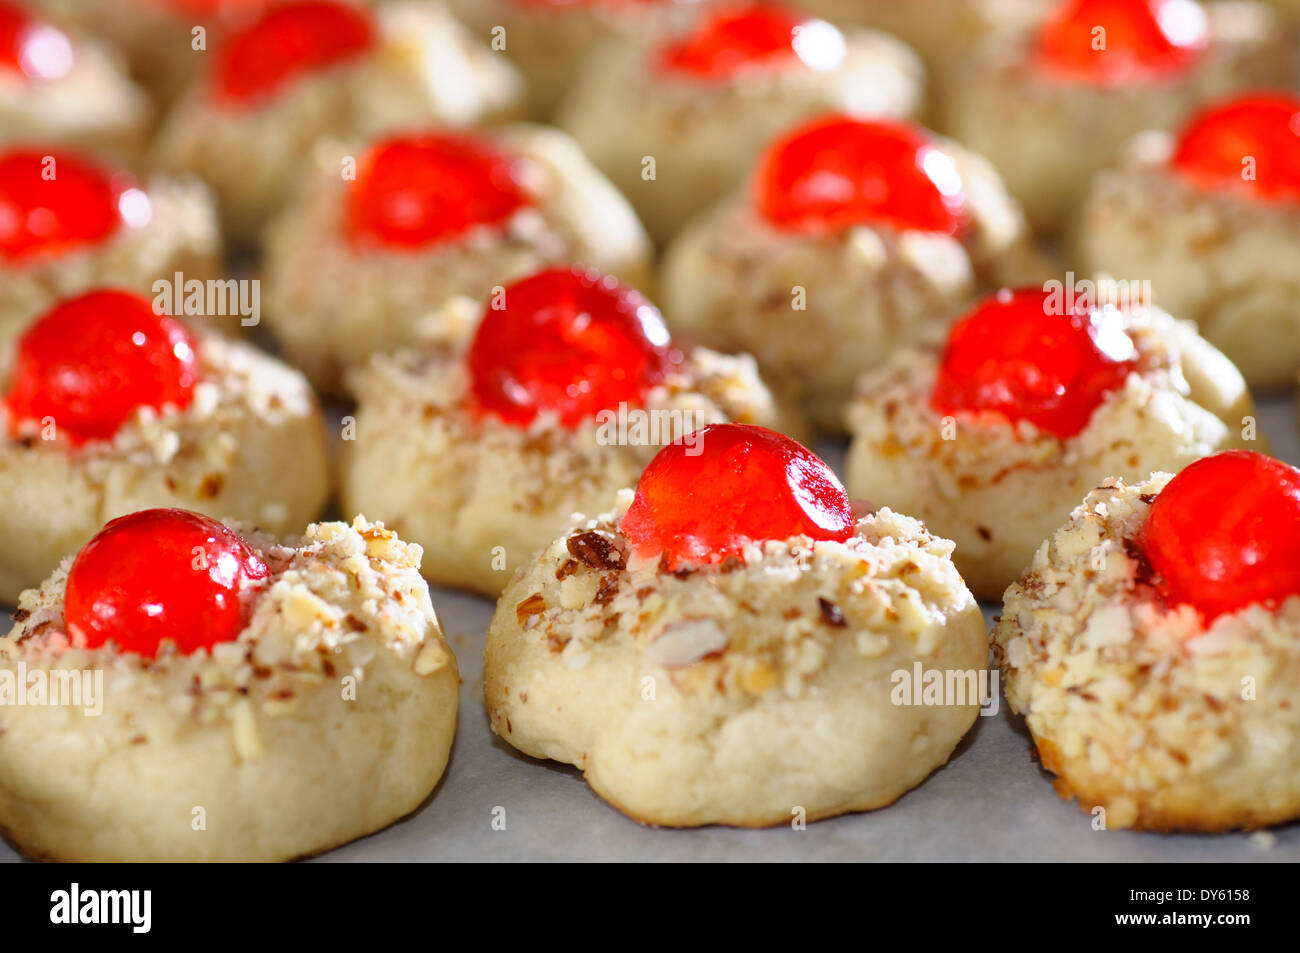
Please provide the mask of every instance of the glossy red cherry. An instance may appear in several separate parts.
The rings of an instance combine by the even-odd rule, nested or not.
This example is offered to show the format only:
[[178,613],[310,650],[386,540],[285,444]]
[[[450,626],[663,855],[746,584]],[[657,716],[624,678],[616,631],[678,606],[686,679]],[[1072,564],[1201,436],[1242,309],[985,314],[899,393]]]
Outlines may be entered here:
[[145,224],[151,215],[148,199],[125,174],[114,175],[94,163],[73,154],[16,150],[0,155],[0,256],[11,263],[20,263],[41,256],[66,252],[111,237],[124,222],[134,225]]
[[543,411],[555,411],[564,425],[571,428],[594,418],[600,410],[643,405],[647,391],[662,381],[673,362],[668,333],[658,310],[638,293],[592,270],[555,268],[537,273],[505,288],[499,309],[492,302],[485,310],[466,358],[477,403],[507,422],[526,427]]
[[1258,602],[1271,607],[1292,595],[1300,594],[1300,471],[1255,451],[1225,451],[1195,462],[1173,477],[1152,504],[1140,541],[1156,577],[1157,585],[1171,603],[1192,605],[1209,623],[1221,615]]
[[20,5],[0,1],[0,68],[14,71],[29,79],[46,81],[60,78],[71,70],[73,63],[73,51],[68,36],[52,25],[35,18]]
[[1206,110],[1193,119],[1183,132],[1171,160],[1173,168],[1199,186],[1210,189],[1238,188],[1259,198],[1300,202],[1300,96],[1280,92],[1244,96]]
[[1171,76],[1190,69],[1203,53],[1206,43],[1206,16],[1197,0],[1065,0],[1048,16],[1039,35],[1038,58],[1043,68],[1071,80],[1102,85],[1112,85]]
[[1038,288],[1003,292],[983,302],[951,329],[931,398],[932,406],[941,413],[997,411],[1012,421],[1024,420],[1065,439],[1082,431],[1107,394],[1121,386],[1137,365],[1137,352],[1127,332],[1123,315],[1112,307],[1068,312],[1056,307],[1052,295]]
[[689,33],[659,48],[657,59],[660,69],[671,74],[681,74],[692,78],[714,81],[727,80],[746,68],[792,65],[800,61],[795,48],[796,30],[805,19],[775,6],[751,5],[723,9],[704,19]]
[[754,178],[754,201],[759,212],[771,223],[786,230],[808,232],[835,232],[859,224],[881,224],[900,229],[955,234],[962,228],[966,215],[966,202],[961,180],[950,158],[932,143],[925,131],[902,122],[833,116],[802,125],[773,143],[760,159]]
[[795,441],[759,426],[735,424],[712,424],[664,448],[651,461],[639,479],[634,499],[620,526],[636,554],[644,560],[664,556],[669,566],[713,564],[729,556],[742,558],[746,545],[805,536],[815,540],[845,541],[852,535],[855,521],[847,494],[837,477],[821,459]]
[[65,604],[66,629],[74,645],[95,649],[111,641],[122,651],[155,658],[163,641],[171,641],[183,655],[236,639],[242,627],[241,590],[268,575],[267,565],[240,535],[212,519],[181,509],[150,509],[113,519],[77,555],[68,574]]
[[412,249],[455,238],[476,225],[499,225],[531,201],[516,179],[516,160],[470,136],[447,133],[392,138],[373,147],[362,159],[348,200],[350,226],[353,239]]
[[23,429],[24,422],[52,417],[58,431],[76,445],[95,439],[110,439],[140,407],[188,406],[200,372],[195,352],[197,344],[189,331],[173,318],[155,313],[148,299],[126,291],[96,291],[62,302],[33,324],[18,341],[9,391],[5,398],[14,434]]
[[214,90],[219,101],[234,105],[245,105],[273,96],[286,84],[305,73],[338,65],[358,57],[373,47],[375,34],[370,13],[353,5],[325,0],[305,0],[276,7],[252,24],[230,35],[217,52],[214,67]]

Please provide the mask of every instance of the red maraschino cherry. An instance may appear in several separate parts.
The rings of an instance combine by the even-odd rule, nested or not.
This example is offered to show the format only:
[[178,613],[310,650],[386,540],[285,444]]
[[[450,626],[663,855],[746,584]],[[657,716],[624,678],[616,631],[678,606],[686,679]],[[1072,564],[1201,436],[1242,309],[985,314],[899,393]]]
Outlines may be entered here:
[[180,509],[152,509],[133,513],[110,521],[76,556],[68,576],[64,611],[67,631],[74,645],[95,649],[111,641],[122,651],[154,658],[165,641],[173,642],[180,653],[188,654],[236,639],[242,627],[241,589],[268,576],[267,565],[240,535],[210,518]]
[[1209,623],[1220,616],[1256,603],[1271,607],[1300,592],[1300,470],[1253,451],[1225,451],[1195,462],[1174,476],[1153,502],[1140,540],[1160,589],[1171,603],[1192,605]]
[[1206,43],[1206,15],[1197,0],[1065,0],[1048,16],[1039,35],[1038,58],[1044,69],[1070,80],[1098,85],[1113,85],[1173,76],[1192,68],[1204,51]]
[[96,291],[62,302],[28,328],[18,341],[10,388],[5,398],[12,433],[18,434],[28,422],[52,418],[59,432],[77,446],[89,440],[109,440],[139,408],[188,407],[199,375],[195,339],[183,325],[168,316],[157,314],[148,299],[127,291]]
[[1209,189],[1237,188],[1250,195],[1267,200],[1300,201],[1300,96],[1279,92],[1243,96],[1203,111],[1190,122],[1183,132],[1171,160],[1171,167],[1198,186]]
[[1069,438],[1082,430],[1107,394],[1121,386],[1137,365],[1137,353],[1121,313],[1112,306],[1064,313],[1053,307],[1053,296],[1039,288],[1000,292],[977,307],[952,328],[931,396],[932,406],[941,413],[994,411],[1013,421],[1025,420],[1059,437]]
[[824,462],[797,442],[763,427],[738,424],[712,424],[662,449],[651,461],[639,479],[634,500],[622,520],[621,530],[640,559],[666,558],[669,569],[717,563],[728,556],[743,558],[746,545],[802,537],[820,540],[845,541],[852,535],[855,521],[848,497],[840,481]]
[[501,307],[487,306],[466,358],[477,403],[507,422],[526,427],[543,411],[556,411],[563,426],[574,427],[620,405],[641,406],[649,389],[661,382],[674,362],[667,331],[658,310],[640,294],[595,271],[576,268],[554,268],[529,276],[504,289]]
[[417,248],[457,238],[472,227],[500,225],[531,200],[516,179],[516,160],[477,138],[449,132],[391,138],[372,147],[359,163],[358,174],[349,197],[350,228],[354,240],[407,248]]
[[55,255],[105,240],[114,234],[123,224],[142,225],[152,216],[147,197],[126,174],[113,174],[90,161],[73,154],[20,149],[0,154],[0,257],[10,263],[23,263],[42,256]]
[[658,66],[663,72],[706,81],[725,81],[744,71],[759,68],[777,68],[802,64],[818,70],[833,68],[844,56],[844,39],[838,30],[824,21],[808,19],[776,6],[760,4],[724,8],[705,18],[689,33],[662,46],[657,55]]
[[899,229],[954,234],[962,228],[966,217],[966,202],[961,180],[949,156],[933,144],[926,132],[905,122],[833,116],[802,125],[771,144],[760,160],[754,178],[754,201],[759,212],[772,224],[790,231],[833,233],[855,225],[885,225]]
[[215,54],[214,91],[218,100],[233,105],[248,105],[273,96],[288,83],[304,74],[339,65],[357,58],[373,47],[375,32],[370,13],[354,5],[328,0],[304,0],[276,7],[248,26],[230,35]]
[[57,28],[34,17],[22,7],[6,0],[0,0],[0,68],[16,72],[31,80],[46,81],[58,79],[69,73],[73,65],[73,50],[67,35]]

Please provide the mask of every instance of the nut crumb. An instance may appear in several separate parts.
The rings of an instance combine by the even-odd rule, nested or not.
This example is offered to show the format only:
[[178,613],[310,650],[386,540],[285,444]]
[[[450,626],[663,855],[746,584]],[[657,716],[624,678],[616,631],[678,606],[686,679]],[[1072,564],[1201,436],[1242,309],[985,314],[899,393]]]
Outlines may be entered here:
[[846,628],[847,623],[842,610],[837,604],[823,597],[818,597],[818,603],[822,620],[825,624],[837,628]]
[[567,549],[572,556],[591,568],[602,570],[615,570],[622,569],[624,565],[623,556],[614,546],[610,539],[600,533],[589,531],[568,537],[566,543]]

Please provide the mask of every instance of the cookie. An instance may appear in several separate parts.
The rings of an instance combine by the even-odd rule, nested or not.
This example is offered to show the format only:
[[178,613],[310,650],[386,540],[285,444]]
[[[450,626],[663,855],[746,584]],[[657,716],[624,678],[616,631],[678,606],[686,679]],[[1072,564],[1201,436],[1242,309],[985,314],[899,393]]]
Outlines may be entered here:
[[1027,28],[1041,21],[1056,0],[928,0],[923,4],[882,0],[802,0],[800,6],[836,24],[852,24],[873,28],[898,37],[916,52],[925,64],[931,107],[946,94],[954,67],[990,38],[1000,33]]
[[1057,776],[1056,790],[1110,829],[1217,831],[1273,825],[1300,817],[1300,717],[1294,705],[1294,686],[1300,673],[1300,566],[1295,541],[1300,538],[1300,472],[1260,454],[1231,450],[1194,463],[1175,476],[1162,472],[1132,483],[1111,479],[1092,491],[1038,552],[1021,580],[1011,586],[992,641],[1010,706],[1024,715],[1043,766]]
[[[23,703],[0,706],[0,827],[19,850],[35,858],[91,862],[152,861],[277,861],[316,853],[377,830],[413,811],[427,798],[444,770],[456,726],[458,671],[419,572],[420,552],[377,523],[313,523],[302,537],[285,539],[225,526],[183,510],[139,511],[111,522],[77,556],[66,559],[40,587],[23,593],[12,632],[0,639],[0,690],[23,691]],[[38,701],[33,693],[36,683],[50,688]]]
[[840,431],[856,378],[899,347],[941,339],[952,319],[982,291],[1041,277],[1044,267],[1017,208],[986,161],[909,123],[838,116],[818,119],[788,132],[769,146],[745,189],[689,224],[668,250],[664,264],[662,298],[673,329],[714,348],[752,353],[771,386],[792,396],[819,426]]
[[[509,584],[498,604],[485,647],[485,701],[493,732],[523,753],[576,765],[599,796],[638,821],[665,826],[772,826],[887,806],[945,762],[975,719],[988,644],[982,615],[951,561],[952,543],[931,536],[917,521],[885,509],[857,520],[830,469],[797,444],[761,428],[722,424],[699,431],[695,457],[683,441],[664,449],[642,475],[636,494],[624,490],[611,514],[577,520]],[[922,671],[942,671],[969,688],[921,704],[902,684]]]
[[1254,94],[1215,104],[1191,120],[1177,135],[1155,132],[1138,136],[1119,165],[1098,174],[1079,212],[1076,239],[1079,262],[1087,268],[1150,281],[1156,299],[1173,312],[1196,322],[1202,334],[1229,356],[1253,386],[1274,389],[1290,387],[1300,366],[1300,317],[1295,308],[1300,281],[1294,264],[1300,255],[1300,96],[1282,92]]

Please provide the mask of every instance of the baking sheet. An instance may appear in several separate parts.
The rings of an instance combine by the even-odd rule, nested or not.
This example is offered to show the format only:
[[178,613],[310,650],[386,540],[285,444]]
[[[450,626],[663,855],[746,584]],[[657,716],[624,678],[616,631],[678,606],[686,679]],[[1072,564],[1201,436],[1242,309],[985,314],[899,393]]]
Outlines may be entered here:
[[[1092,830],[1092,818],[1054,794],[1049,777],[1032,758],[1030,741],[1021,719],[1010,714],[1003,700],[996,716],[980,717],[947,764],[889,808],[812,823],[804,829],[741,830],[717,827],[682,831],[642,827],[595,797],[576,769],[522,756],[490,733],[481,696],[483,638],[493,607],[488,600],[438,588],[432,596],[460,665],[462,680],[459,725],[450,763],[438,789],[413,815],[381,832],[320,856],[317,861],[916,861],[1072,861],[1077,862],[1300,861],[1300,823],[1273,829],[1269,835],[1168,835]],[[1290,398],[1262,401],[1259,422],[1278,456],[1300,465],[1295,405]],[[817,448],[843,475],[843,446],[830,443]],[[20,860],[10,847],[0,844],[0,863]]]

